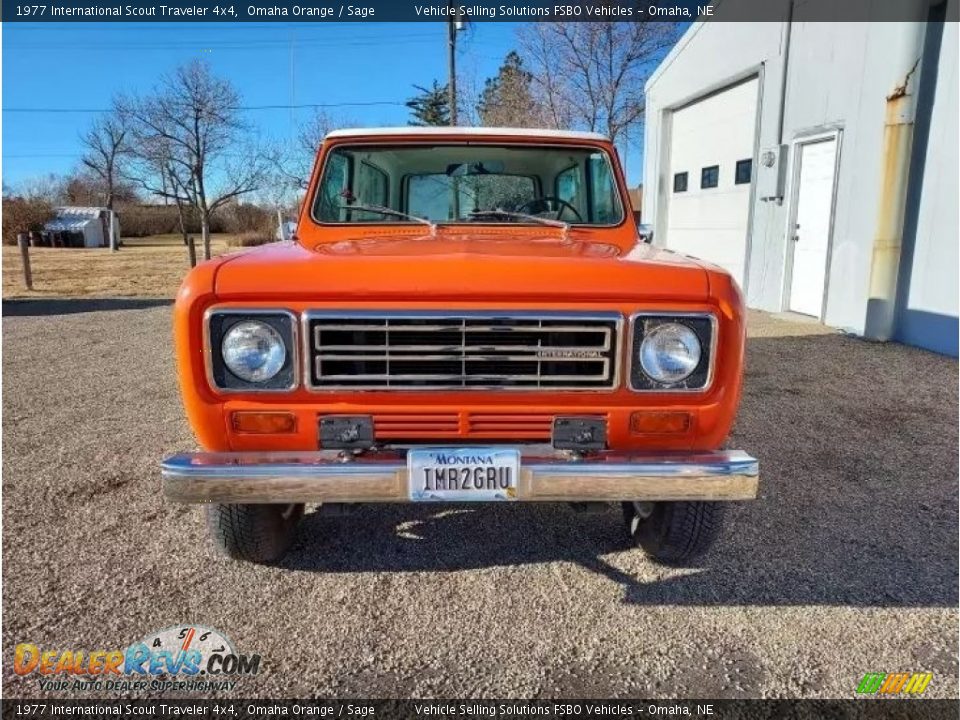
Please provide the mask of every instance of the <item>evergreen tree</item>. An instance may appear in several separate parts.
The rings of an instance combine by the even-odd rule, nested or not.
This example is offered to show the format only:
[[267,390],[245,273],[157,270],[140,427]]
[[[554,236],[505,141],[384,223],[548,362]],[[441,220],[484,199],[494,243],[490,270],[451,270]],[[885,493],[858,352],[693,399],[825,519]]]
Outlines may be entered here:
[[447,85],[441,85],[434,79],[432,88],[425,88],[421,86],[413,85],[420,93],[407,100],[405,104],[411,111],[413,118],[407,122],[410,126],[446,126],[450,124],[450,114],[448,90]]
[[496,76],[487,79],[477,103],[477,113],[483,126],[518,127],[543,127],[542,114],[531,90],[533,75],[523,67],[523,60],[516,51],[511,51],[505,58]]

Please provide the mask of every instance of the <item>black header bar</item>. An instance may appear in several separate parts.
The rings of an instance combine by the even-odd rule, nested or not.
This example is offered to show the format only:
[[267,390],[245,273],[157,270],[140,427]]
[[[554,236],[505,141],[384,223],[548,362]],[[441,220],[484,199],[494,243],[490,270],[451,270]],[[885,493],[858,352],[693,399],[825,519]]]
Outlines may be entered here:
[[[761,21],[779,22],[787,18],[792,7],[794,21],[857,22],[867,21],[884,22],[924,21],[933,2],[928,0],[717,0],[711,3],[706,0],[455,0],[451,2],[444,0],[32,0],[3,0],[2,21],[7,22],[241,22],[447,22],[455,13],[456,19],[468,22],[566,21],[587,22],[622,21],[626,22]],[[958,20],[958,2],[948,2],[947,20]]]

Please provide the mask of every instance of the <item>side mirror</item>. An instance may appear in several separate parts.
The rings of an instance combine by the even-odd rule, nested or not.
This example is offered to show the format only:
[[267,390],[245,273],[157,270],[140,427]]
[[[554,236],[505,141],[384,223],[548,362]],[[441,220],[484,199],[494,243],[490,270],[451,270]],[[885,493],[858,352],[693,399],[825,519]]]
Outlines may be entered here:
[[646,244],[652,244],[654,235],[653,228],[650,224],[640,223],[640,214],[638,211],[634,211],[634,216],[637,226],[639,239]]

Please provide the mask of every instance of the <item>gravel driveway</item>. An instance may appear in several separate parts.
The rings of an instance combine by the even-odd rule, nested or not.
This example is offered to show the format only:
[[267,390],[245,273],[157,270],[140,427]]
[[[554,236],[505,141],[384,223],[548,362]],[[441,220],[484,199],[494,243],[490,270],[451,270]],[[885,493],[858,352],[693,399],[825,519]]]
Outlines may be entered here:
[[699,569],[660,568],[626,546],[618,511],[578,515],[560,505],[365,507],[344,518],[309,514],[293,552],[280,569],[234,563],[211,553],[200,509],[170,505],[161,498],[157,464],[162,455],[195,446],[180,407],[170,348],[170,308],[164,303],[121,301],[3,303],[3,629],[4,689],[8,697],[38,696],[35,676],[23,681],[12,674],[13,644],[26,641],[50,648],[114,649],[166,626],[193,621],[223,630],[241,651],[261,653],[264,670],[238,687],[240,696],[420,696],[851,697],[863,672],[932,671],[927,697],[957,697],[958,417],[957,362],[918,350],[848,338],[816,325],[752,314],[745,397],[731,444],[760,458],[761,498],[732,508],[722,543]]

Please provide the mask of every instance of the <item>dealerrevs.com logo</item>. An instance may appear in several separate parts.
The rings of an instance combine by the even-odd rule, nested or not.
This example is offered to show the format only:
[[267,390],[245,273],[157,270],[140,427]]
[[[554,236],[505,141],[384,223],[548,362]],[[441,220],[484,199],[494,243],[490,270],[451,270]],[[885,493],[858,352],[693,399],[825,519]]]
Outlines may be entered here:
[[897,672],[893,673],[866,673],[862,678],[856,690],[858,695],[878,695],[883,696],[900,695],[904,696],[917,695],[923,694],[933,677],[932,673],[924,672]]
[[149,634],[125,649],[101,650],[43,648],[31,643],[20,643],[15,646],[13,669],[18,676],[36,676],[41,691],[78,691],[89,690],[126,692],[147,690],[205,692],[233,690],[239,677],[256,675],[260,671],[261,655],[238,653],[229,639],[217,630],[199,625],[182,625],[171,627]]

